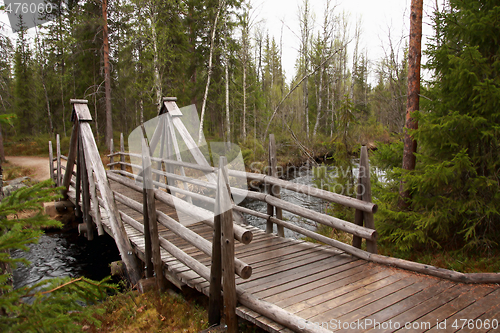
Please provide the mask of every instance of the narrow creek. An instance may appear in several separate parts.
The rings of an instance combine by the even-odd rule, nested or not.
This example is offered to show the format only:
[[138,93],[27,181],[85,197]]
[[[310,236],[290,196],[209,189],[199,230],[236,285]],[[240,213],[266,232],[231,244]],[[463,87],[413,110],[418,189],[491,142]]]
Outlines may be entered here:
[[76,230],[48,232],[41,236],[38,243],[29,245],[29,252],[18,250],[12,251],[12,256],[16,258],[26,258],[30,263],[30,265],[19,264],[13,273],[15,289],[33,285],[44,280],[56,277],[77,277],[84,276],[91,279],[100,280],[109,275],[110,273],[109,263],[120,259],[119,253],[113,239],[107,234],[95,238],[95,240],[89,242],[83,237],[79,236]]

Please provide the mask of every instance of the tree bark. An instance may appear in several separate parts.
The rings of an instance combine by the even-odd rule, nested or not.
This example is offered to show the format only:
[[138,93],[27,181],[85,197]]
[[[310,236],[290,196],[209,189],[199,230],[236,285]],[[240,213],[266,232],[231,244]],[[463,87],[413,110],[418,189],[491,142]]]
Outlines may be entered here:
[[[1,164],[6,161],[5,158],[4,146],[3,142],[3,138],[1,126],[0,127],[0,170],[1,172]],[[0,186],[0,192],[1,190],[1,184]],[[1,173],[0,172],[0,177],[1,177]]]
[[226,142],[229,144],[231,140],[231,135],[230,112],[230,107],[229,102],[230,102],[229,79],[229,49],[227,46],[227,38],[224,40],[225,52],[224,58],[225,62],[225,89],[226,123],[226,131],[227,129],[226,138]]
[[202,107],[200,119],[200,124],[198,136],[198,145],[200,145],[202,141],[204,120],[206,105],[212,72],[212,64],[213,54],[215,45],[215,36],[217,25],[218,20],[221,9],[224,4],[223,0],[218,7],[212,31],[209,58],[208,66],[207,81],[204,95],[202,103]]
[[[404,138],[404,149],[402,167],[405,170],[415,170],[416,158],[415,154],[417,147],[417,143],[409,131],[418,129],[418,124],[417,120],[413,118],[413,112],[419,109],[420,79],[421,50],[422,28],[423,0],[412,0],[411,5],[410,42],[408,56],[408,89],[407,96],[406,119]],[[405,189],[405,183],[402,178],[399,191],[400,193],[399,207],[402,209],[408,208],[410,204],[411,194],[408,189]]]
[[103,53],[104,63],[105,85],[105,93],[106,121],[106,133],[105,138],[106,144],[109,149],[110,141],[113,135],[112,115],[111,100],[111,81],[110,74],[109,51],[108,26],[107,21],[107,0],[102,0],[103,29]]
[[161,79],[160,70],[160,66],[158,54],[158,38],[156,28],[156,24],[157,22],[155,14],[155,10],[151,4],[150,8],[151,28],[154,52],[153,56],[154,68],[154,83],[156,96],[157,108],[157,116],[160,113],[162,105],[162,96],[163,98]]
[[[302,37],[302,45],[304,64],[304,75],[307,75],[309,64],[308,46],[309,40],[309,4],[308,0],[304,0],[304,6],[303,21],[301,22],[303,26]],[[304,129],[306,133],[306,138],[309,138],[309,113],[308,90],[308,81],[305,79],[303,87],[303,104],[305,116]]]

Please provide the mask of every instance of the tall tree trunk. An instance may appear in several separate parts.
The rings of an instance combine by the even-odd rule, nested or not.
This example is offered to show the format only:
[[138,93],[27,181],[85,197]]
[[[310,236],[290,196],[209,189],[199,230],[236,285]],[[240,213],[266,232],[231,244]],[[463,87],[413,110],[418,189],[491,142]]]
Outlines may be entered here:
[[[6,161],[5,158],[4,146],[3,141],[2,129],[0,125],[0,166],[1,168],[1,164]],[[0,175],[1,177],[1,173]],[[1,189],[1,185],[0,187]]]
[[105,96],[106,118],[106,133],[105,138],[107,147],[110,148],[110,141],[113,135],[112,115],[111,98],[111,78],[110,74],[109,51],[108,26],[107,21],[107,0],[102,0],[103,31],[103,43],[104,63],[105,85]]
[[[411,5],[410,42],[408,55],[409,59],[408,64],[408,85],[406,115],[406,121],[404,137],[404,149],[402,166],[404,170],[414,170],[416,163],[416,155],[417,143],[409,132],[418,128],[418,122],[413,118],[412,113],[419,109],[420,79],[421,50],[422,28],[423,0],[412,0]],[[400,185],[400,196],[399,205],[402,209],[410,207],[411,194],[405,187],[403,179]]]
[[[301,13],[301,23],[302,37],[301,46],[303,54],[302,53],[304,64],[304,75],[307,75],[308,71],[309,63],[309,50],[308,52],[310,30],[309,25],[309,0],[304,0],[304,6],[303,13]],[[309,109],[308,94],[309,96],[308,87],[308,80],[306,79],[303,84],[303,103],[305,119],[304,125],[304,129],[306,133],[306,137],[309,138]]]
[[[50,134],[53,134],[53,126],[51,113],[50,106],[50,101],[48,95],[45,78],[45,73],[44,66],[43,62],[40,61],[40,77],[43,89],[47,107],[47,111],[49,124],[49,130]],[[36,42],[39,54],[43,54],[42,49],[40,44],[40,40],[38,32],[38,30],[35,26],[36,40]]]
[[227,131],[226,136],[226,142],[230,144],[231,138],[231,134],[230,113],[230,107],[229,102],[230,98],[229,85],[229,58],[228,53],[229,51],[227,47],[227,42],[225,39],[225,53],[224,57],[225,61],[225,90],[226,118],[226,127]]
[[247,100],[246,91],[246,71],[247,67],[246,60],[243,64],[243,117],[242,132],[243,140],[246,140],[246,98]]
[[323,82],[323,67],[322,65],[319,72],[320,78],[320,79],[318,91],[318,105],[317,116],[315,124],[313,131],[313,137],[316,137],[319,126],[320,120],[322,116],[322,102]]
[[151,7],[151,24],[153,44],[154,52],[153,56],[154,68],[154,83],[156,96],[157,106],[157,115],[159,115],[162,105],[162,89],[160,73],[159,67],[160,68],[158,56],[158,47],[156,27],[156,22],[155,15],[152,5]]
[[214,22],[211,36],[211,40],[208,66],[207,81],[204,94],[200,119],[200,124],[198,136],[198,144],[201,144],[203,135],[203,130],[204,120],[206,105],[212,72],[212,65],[213,53],[215,45],[215,37],[217,25],[218,20],[220,12],[224,2],[222,1],[219,5]]

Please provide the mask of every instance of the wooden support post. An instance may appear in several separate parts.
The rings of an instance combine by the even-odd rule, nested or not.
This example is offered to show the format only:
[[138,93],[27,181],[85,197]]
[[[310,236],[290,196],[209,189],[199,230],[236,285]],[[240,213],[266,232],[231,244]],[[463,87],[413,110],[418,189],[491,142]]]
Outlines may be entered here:
[[[197,163],[202,166],[210,167],[210,165],[194,140],[190,133],[181,120],[182,114],[176,103],[174,98],[166,97],[163,101],[162,112],[167,111],[171,117],[170,119],[173,125],[177,130],[185,145],[190,152]],[[209,182],[213,183],[217,182],[215,175],[211,173],[206,173],[206,176]]]
[[[358,225],[359,226],[363,226],[363,211],[356,209],[355,212],[355,219],[354,224]],[[362,239],[362,238],[356,235],[353,235],[353,237],[352,246],[361,249]],[[357,199],[363,200],[362,199],[362,194],[363,188],[361,184],[361,180],[358,176],[357,195]]]
[[111,138],[110,141],[110,170],[114,170],[114,164],[113,166],[114,160],[114,155],[113,157],[114,149],[114,145],[113,138]]
[[[180,152],[179,146],[177,140],[177,138],[175,134],[175,130],[172,121],[172,117],[169,112],[166,115],[166,127],[168,130],[169,135],[168,137],[171,142],[175,152],[177,161],[182,163],[182,158]],[[186,176],[185,171],[183,166],[180,166],[180,170],[181,176],[185,177]],[[184,190],[188,191],[189,190],[188,185],[184,182],[182,182],[184,189]],[[191,196],[187,196],[187,202],[191,203],[192,205],[192,198]]]
[[[364,189],[362,176],[364,176],[364,172],[360,172],[361,170],[361,164],[360,162],[360,167],[358,171],[358,183],[356,189],[357,197],[355,197],[359,200],[363,200],[363,197]],[[362,210],[356,209],[355,212],[355,219],[354,224],[358,225],[359,226],[363,226],[364,224],[364,215]],[[362,238],[356,235],[353,235],[353,237],[352,246],[361,249],[362,242]]]
[[[273,223],[272,223],[269,218],[266,222],[266,233],[271,234],[269,233],[273,233]],[[274,206],[268,203],[267,204],[267,215],[272,216],[274,216]],[[272,190],[272,185],[267,183],[265,184],[266,192],[266,193],[270,194]]]
[[104,230],[102,224],[100,210],[97,193],[97,188],[91,163],[85,159],[84,161],[86,166],[86,170],[90,170],[91,172],[87,172],[89,187],[90,199],[92,203],[91,206],[93,206],[94,213],[95,223],[97,227],[98,235],[101,236],[104,234]]
[[220,211],[215,213],[220,215],[221,227],[221,238],[222,248],[221,252],[222,258],[222,267],[224,299],[224,312],[225,322],[227,326],[227,332],[232,333],[237,333],[238,328],[236,312],[236,304],[237,300],[234,269],[234,237],[232,211],[231,195],[228,190],[229,186],[226,182],[227,176],[227,160],[225,156],[220,157],[218,177],[217,198]]
[[124,137],[122,132],[120,135],[120,151],[122,154],[120,156],[121,166],[121,170],[125,171],[126,168],[124,164],[123,164],[125,161],[125,157],[124,152],[125,154],[124,141]]
[[75,189],[76,195],[75,204],[75,216],[78,217],[82,217],[81,204],[80,206],[81,188],[81,161],[80,148],[81,148],[80,144],[80,140],[78,140],[77,149],[77,153],[76,151],[77,156],[76,167],[77,167],[76,174],[76,180]]
[[151,170],[147,170],[145,169],[151,166],[146,165],[146,156],[149,156],[149,149],[145,143],[145,139],[142,139],[142,161],[143,185],[143,219],[144,229],[145,251],[145,270],[146,278],[150,278],[153,276],[152,253],[151,243],[150,226],[150,220],[148,205],[148,197],[146,183],[147,175]]
[[79,137],[79,150],[78,148],[79,153],[81,168],[82,194],[83,218],[86,226],[87,232],[86,230],[88,240],[93,240],[94,236],[92,219],[90,215],[91,204],[90,203],[90,194],[89,177],[89,173],[86,166],[84,152],[82,143]]
[[52,141],[49,141],[49,168],[50,176],[52,180],[53,182],[54,180],[54,170],[53,159],[54,161],[53,154]]
[[108,212],[110,227],[121,257],[127,268],[128,276],[134,286],[140,279],[140,268],[137,257],[133,254],[133,249],[120,216],[120,214],[115,202],[113,192],[111,191],[104,167],[102,163],[92,131],[89,123],[92,119],[86,101],[76,100],[72,100],[73,108],[73,119],[79,122],[79,135],[82,140],[82,145],[85,156],[90,162],[91,166],[96,178],[96,182],[100,192],[104,209]]
[[[357,193],[357,198],[366,202],[371,202],[372,200],[371,192],[370,171],[368,153],[366,146],[361,146],[360,159]],[[374,219],[373,213],[356,210],[355,217],[355,224],[362,226],[364,221],[364,227],[375,230]],[[376,240],[370,240],[366,239],[367,247],[367,251],[374,254],[378,253]],[[353,239],[353,246],[361,249],[361,238],[354,236]]]
[[[165,116],[164,129],[164,137],[166,146],[165,147],[166,159],[172,159],[173,157],[173,148],[170,131],[170,128],[167,127],[166,117]],[[166,172],[172,173],[176,173],[175,172],[174,166],[167,164],[165,166],[166,168]]]
[[148,224],[150,241],[150,249],[151,253],[150,257],[145,257],[148,261],[146,266],[153,266],[154,270],[154,275],[156,279],[156,285],[159,291],[166,291],[166,286],[163,274],[163,265],[161,257],[157,220],[153,183],[151,168],[151,161],[150,150],[146,140],[144,137],[142,140],[143,166],[144,184],[146,196],[145,197],[146,207],[144,207],[144,221],[145,235],[146,233],[146,219],[148,220]]
[[[273,177],[278,178],[277,165],[277,152],[274,134],[270,134],[269,137],[269,175]],[[279,199],[281,198],[280,193],[280,187],[277,185],[271,185],[270,188],[271,195]],[[284,227],[280,225],[277,225],[277,232],[279,237],[284,237]],[[276,218],[282,220],[282,209],[276,206]],[[271,226],[272,229],[272,223]],[[272,222],[267,222],[270,223]]]
[[57,164],[57,179],[56,183],[58,187],[61,186],[62,182],[61,163],[61,153],[60,140],[60,136],[58,133],[56,136],[56,144]]
[[210,273],[209,306],[208,313],[209,311],[209,326],[212,326],[220,324],[221,316],[222,294],[221,290],[222,286],[222,273],[221,250],[221,216],[216,213],[220,211],[219,202],[216,197],[214,212],[214,225],[212,245],[211,270]]
[[67,199],[67,193],[69,189],[74,167],[75,160],[77,159],[78,143],[78,139],[80,128],[78,122],[74,122],[73,129],[71,135],[69,151],[66,166],[66,170],[62,184],[64,188],[61,193],[62,193],[64,199]]
[[[168,144],[166,132],[164,129],[161,134],[160,151],[159,156],[160,160],[156,162],[156,166],[157,170],[162,171],[163,171],[163,164],[161,160],[162,159],[164,158],[165,148],[165,144]],[[160,181],[160,174],[156,173],[158,174],[155,174],[155,181],[158,182]],[[158,117],[159,121],[160,122],[164,122],[164,115]],[[165,176],[165,184],[167,184],[167,180]],[[160,127],[160,124],[156,125]],[[159,188],[156,185],[155,188]]]

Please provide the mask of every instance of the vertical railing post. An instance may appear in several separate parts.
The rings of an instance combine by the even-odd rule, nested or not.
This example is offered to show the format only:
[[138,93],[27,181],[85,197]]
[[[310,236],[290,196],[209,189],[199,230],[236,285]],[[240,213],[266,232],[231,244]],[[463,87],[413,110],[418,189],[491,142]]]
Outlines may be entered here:
[[[270,234],[273,233],[273,223],[272,223],[269,218],[266,222],[266,233]],[[274,216],[274,206],[268,203],[267,206],[267,215],[272,216]],[[265,185],[266,189],[266,193],[270,194],[271,193],[272,185],[267,183]]]
[[219,202],[219,212],[221,224],[221,248],[223,285],[224,297],[223,295],[225,322],[227,326],[227,332],[232,333],[237,333],[238,327],[237,323],[236,310],[237,297],[236,292],[234,266],[235,255],[234,244],[233,221],[231,196],[228,181],[227,168],[226,170],[227,160],[225,156],[221,156],[219,163],[217,194],[217,199]]
[[125,154],[124,156],[125,151],[124,142],[124,137],[122,132],[120,135],[120,152],[121,152],[120,156],[121,166],[121,170],[123,171],[126,169],[124,164],[125,160]]
[[214,211],[214,226],[212,244],[211,270],[210,274],[209,303],[208,316],[209,314],[209,326],[211,327],[220,324],[221,316],[222,295],[221,291],[222,285],[222,273],[221,250],[221,215],[216,213],[220,211],[218,196],[217,194]]
[[58,133],[56,136],[56,144],[57,164],[57,179],[56,183],[58,187],[61,186],[62,181],[61,166],[61,153],[60,140],[60,136]]
[[147,279],[153,277],[152,252],[151,242],[150,227],[150,219],[148,207],[147,182],[147,174],[151,172],[150,167],[147,162],[149,155],[149,148],[148,148],[144,138],[142,140],[142,165],[143,187],[143,219],[144,229],[145,251],[145,274]]
[[76,194],[75,203],[75,216],[77,217],[81,217],[82,215],[81,207],[80,203],[81,191],[81,173],[82,171],[81,166],[80,145],[80,139],[78,139],[76,155],[77,160],[76,161],[76,179],[75,190]]
[[113,157],[114,149],[114,145],[113,138],[111,138],[110,141],[110,170],[114,170],[114,164],[113,166],[114,160],[114,155]]
[[54,161],[53,154],[52,141],[49,141],[49,169],[51,180],[54,181],[54,167],[53,163]]
[[73,127],[71,135],[69,150],[64,177],[61,185],[65,188],[61,192],[64,199],[67,199],[67,193],[69,189],[71,180],[73,173],[75,161],[77,159],[78,143],[78,138],[80,131],[80,127],[78,121],[74,121]]
[[[270,134],[269,137],[269,175],[273,177],[278,177],[277,166],[277,152],[274,134]],[[281,198],[280,191],[280,186],[274,185],[270,185],[270,194],[278,199]],[[276,218],[281,220],[283,219],[282,214],[282,208],[275,207]],[[280,225],[277,225],[277,232],[279,237],[284,237],[284,227]],[[268,213],[270,216],[272,215]],[[268,210],[269,212],[269,205]]]
[[82,191],[84,192],[82,194],[83,216],[86,227],[87,237],[88,240],[93,240],[94,236],[92,219],[90,215],[91,205],[89,179],[89,173],[86,166],[85,157],[82,141],[80,135],[78,139],[79,143],[79,160],[81,172]]
[[150,149],[145,138],[143,138],[142,141],[143,186],[143,203],[144,223],[145,245],[146,277],[152,277],[154,273],[158,290],[163,291],[166,289],[165,281],[163,277],[162,263],[160,249],[155,202],[151,164]]
[[[357,191],[357,199],[372,203],[369,160],[368,153],[366,145],[361,147],[359,169]],[[355,216],[355,224],[362,226],[364,224],[365,228],[375,229],[374,218],[373,213],[365,212],[356,209]],[[371,253],[378,253],[376,241],[366,240],[367,251]],[[353,236],[353,247],[361,248],[362,239],[357,236]]]

